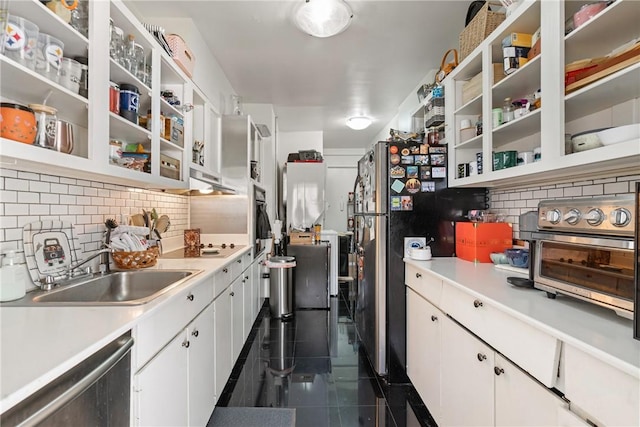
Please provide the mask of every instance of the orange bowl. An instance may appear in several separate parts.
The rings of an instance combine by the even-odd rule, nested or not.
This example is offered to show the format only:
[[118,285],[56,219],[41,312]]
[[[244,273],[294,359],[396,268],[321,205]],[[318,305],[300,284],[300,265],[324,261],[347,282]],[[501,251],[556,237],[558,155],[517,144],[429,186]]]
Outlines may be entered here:
[[33,110],[23,105],[11,103],[1,103],[0,108],[0,137],[28,144],[33,144],[36,138],[37,130],[37,125],[35,115]]

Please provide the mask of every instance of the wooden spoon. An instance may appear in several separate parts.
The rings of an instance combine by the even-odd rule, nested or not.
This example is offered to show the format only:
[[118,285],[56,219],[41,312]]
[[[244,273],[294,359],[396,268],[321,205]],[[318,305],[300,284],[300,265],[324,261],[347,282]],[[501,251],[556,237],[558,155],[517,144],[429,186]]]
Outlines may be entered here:
[[135,214],[130,217],[131,223],[131,225],[143,227],[145,226],[145,217],[141,214]]

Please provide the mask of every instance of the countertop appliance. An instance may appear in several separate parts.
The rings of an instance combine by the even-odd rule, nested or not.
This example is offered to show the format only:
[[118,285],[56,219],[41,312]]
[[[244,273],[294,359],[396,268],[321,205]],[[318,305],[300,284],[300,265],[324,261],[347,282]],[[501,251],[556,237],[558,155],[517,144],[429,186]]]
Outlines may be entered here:
[[536,241],[536,256],[534,282],[536,288],[546,291],[549,298],[555,298],[557,294],[567,295],[612,309],[623,317],[632,318],[634,310],[634,272],[635,268],[633,259],[635,219],[633,218],[634,204],[634,194],[578,199],[543,200],[538,204],[538,232],[533,234]]
[[302,308],[329,309],[329,285],[330,257],[331,245],[324,242],[317,244],[297,245],[293,244],[287,245],[287,255],[295,257],[296,265],[293,274],[294,300],[295,302],[294,307],[296,310]]
[[214,245],[211,243],[201,243],[199,247],[192,248],[186,247],[165,253],[161,254],[161,258],[168,259],[195,258],[202,258],[223,259],[228,257],[243,249],[247,245],[238,245],[231,243],[229,244],[223,243],[219,245]]
[[393,383],[406,381],[406,310],[404,268],[404,237],[424,236],[431,246],[433,257],[450,257],[455,255],[455,221],[461,221],[469,210],[487,208],[486,192],[484,188],[447,188],[446,146],[431,146],[422,143],[382,141],[376,144],[358,163],[358,174],[355,185],[355,238],[357,266],[357,285],[356,322],[363,344],[377,372]]

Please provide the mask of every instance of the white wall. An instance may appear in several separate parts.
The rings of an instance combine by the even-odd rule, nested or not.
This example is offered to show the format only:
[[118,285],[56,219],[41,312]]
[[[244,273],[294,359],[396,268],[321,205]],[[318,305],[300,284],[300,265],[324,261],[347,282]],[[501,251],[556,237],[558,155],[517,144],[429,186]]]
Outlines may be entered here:
[[285,164],[289,153],[295,153],[301,150],[315,150],[322,153],[323,149],[323,131],[308,131],[306,132],[279,132],[277,140],[277,159],[280,169]]
[[357,162],[364,154],[366,150],[364,149],[326,149],[323,154],[327,168],[325,214],[323,228],[340,232],[347,232],[347,227],[348,214],[347,205],[348,193],[353,191],[353,186],[357,173]]

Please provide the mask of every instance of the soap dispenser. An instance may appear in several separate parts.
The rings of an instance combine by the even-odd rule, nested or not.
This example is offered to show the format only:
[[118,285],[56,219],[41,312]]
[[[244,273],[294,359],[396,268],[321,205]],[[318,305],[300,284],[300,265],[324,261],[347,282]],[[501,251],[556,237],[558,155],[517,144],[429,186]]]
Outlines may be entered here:
[[5,254],[2,262],[2,266],[0,269],[0,301],[10,301],[19,299],[25,296],[26,290],[26,285],[28,281],[28,273],[26,265],[18,263],[15,251],[11,250]]

